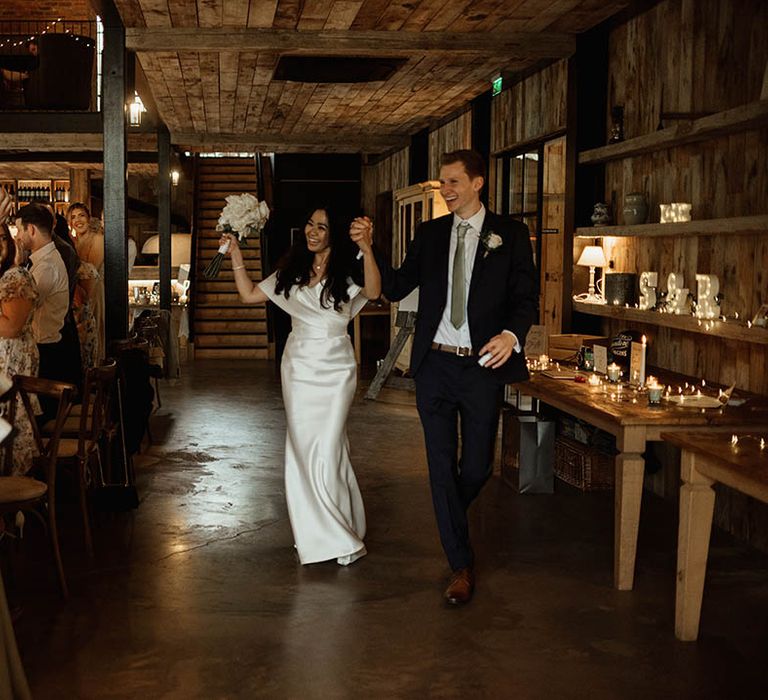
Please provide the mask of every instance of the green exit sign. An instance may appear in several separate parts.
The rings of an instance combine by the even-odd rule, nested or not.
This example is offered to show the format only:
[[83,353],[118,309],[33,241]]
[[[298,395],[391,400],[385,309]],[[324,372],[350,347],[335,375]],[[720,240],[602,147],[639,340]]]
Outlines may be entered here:
[[502,77],[500,76],[493,80],[492,85],[492,96],[499,95],[502,90]]

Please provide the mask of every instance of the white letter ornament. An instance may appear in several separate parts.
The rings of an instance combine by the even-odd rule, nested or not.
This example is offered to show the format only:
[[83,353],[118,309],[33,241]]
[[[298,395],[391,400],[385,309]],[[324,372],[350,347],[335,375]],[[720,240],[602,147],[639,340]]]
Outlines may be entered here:
[[657,301],[656,294],[656,290],[658,283],[658,272],[641,272],[639,284],[640,289],[639,308],[644,310],[653,309],[656,305]]
[[688,297],[689,289],[681,287],[684,282],[684,277],[682,273],[670,273],[668,277],[667,288],[666,309],[668,313],[678,314],[688,313]]
[[716,297],[719,293],[719,281],[717,275],[705,274],[696,274],[697,290],[696,316],[700,318],[710,319],[720,317],[720,307],[716,302]]

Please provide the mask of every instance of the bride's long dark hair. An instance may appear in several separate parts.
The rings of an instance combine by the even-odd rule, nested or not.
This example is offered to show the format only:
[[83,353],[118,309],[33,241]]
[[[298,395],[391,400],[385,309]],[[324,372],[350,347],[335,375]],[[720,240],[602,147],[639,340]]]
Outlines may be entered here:
[[[338,215],[330,206],[318,205],[309,210],[305,221],[309,220],[316,211],[325,211],[328,222],[330,252],[326,269],[326,276],[321,293],[321,303],[326,309],[332,305],[336,312],[340,310],[342,304],[349,301],[348,289],[349,279],[362,286],[363,282],[361,266],[356,259],[357,246],[350,239],[348,233],[351,217]],[[304,286],[310,283],[313,270],[314,253],[308,249],[304,227],[298,239],[278,264],[275,292],[288,298],[293,285]]]

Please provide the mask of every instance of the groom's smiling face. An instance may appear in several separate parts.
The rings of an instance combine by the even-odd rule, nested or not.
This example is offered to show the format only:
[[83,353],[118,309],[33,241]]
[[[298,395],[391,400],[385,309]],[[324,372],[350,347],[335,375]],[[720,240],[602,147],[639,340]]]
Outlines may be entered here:
[[480,176],[471,178],[467,172],[463,163],[458,161],[450,164],[443,165],[440,170],[440,191],[450,212],[454,213],[466,220],[476,213],[480,207],[479,195],[485,180]]

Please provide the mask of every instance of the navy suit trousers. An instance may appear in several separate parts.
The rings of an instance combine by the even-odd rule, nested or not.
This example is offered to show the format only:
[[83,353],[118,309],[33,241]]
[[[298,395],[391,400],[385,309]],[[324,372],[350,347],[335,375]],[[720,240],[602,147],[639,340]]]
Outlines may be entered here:
[[[473,554],[470,542],[467,515],[468,508],[492,473],[494,452],[502,392],[502,387],[493,371],[479,366],[476,357],[461,357],[432,349],[426,356],[415,377],[417,405],[424,432],[433,502],[442,545],[453,570],[473,565]],[[462,444],[459,453],[459,424]]]

